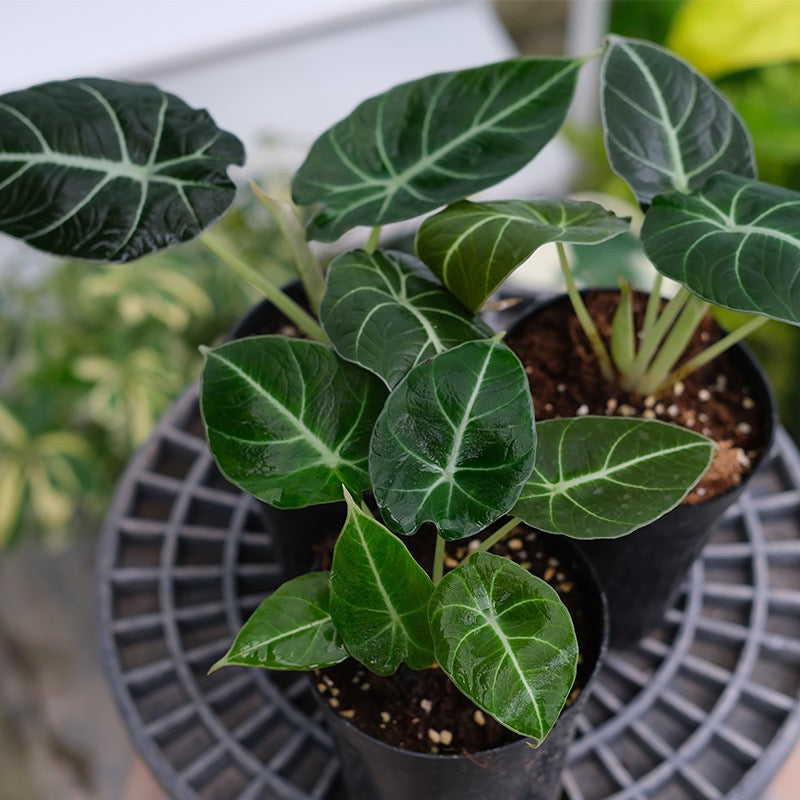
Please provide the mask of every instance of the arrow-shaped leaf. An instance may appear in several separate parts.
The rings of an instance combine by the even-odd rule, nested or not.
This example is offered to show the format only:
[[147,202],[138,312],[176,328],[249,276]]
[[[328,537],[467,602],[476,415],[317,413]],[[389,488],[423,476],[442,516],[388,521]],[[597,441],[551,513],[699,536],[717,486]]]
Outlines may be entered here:
[[299,576],[283,584],[262,602],[242,627],[226,655],[215,664],[210,671],[229,665],[238,665],[283,670],[306,670],[331,666],[340,662],[349,656],[331,619],[330,609],[329,572],[315,572]]
[[211,450],[226,478],[268,503],[281,508],[295,508],[341,500],[341,484],[357,495],[370,487],[367,472],[368,443],[375,421],[385,399],[386,389],[375,376],[337,357],[328,347],[317,343],[274,336],[261,336],[238,340],[208,351],[202,380],[201,405]]
[[335,546],[331,574],[331,614],[349,653],[378,675],[392,675],[404,660],[412,669],[428,668],[433,662],[433,648],[427,616],[427,605],[434,587],[431,580],[398,538],[370,516],[359,510],[350,496],[346,494],[348,510],[346,522]]
[[231,134],[218,129],[206,111],[192,109],[181,100],[152,86],[88,78],[43,84],[0,96],[0,229],[41,249],[58,255],[104,261],[125,262],[196,236],[227,209],[234,199],[235,187],[227,176],[228,165],[244,163],[242,144]]
[[478,203],[463,201],[454,204],[424,221],[417,235],[416,248],[418,255],[433,272],[467,308],[476,312],[513,270],[522,263],[540,246],[549,242],[564,242],[576,244],[592,244],[604,241],[627,231],[629,224],[597,204],[589,202],[544,199],[533,202],[509,201]]
[[495,339],[465,343],[415,367],[391,394],[376,424],[370,448],[369,470],[374,492],[387,524],[405,534],[413,534],[424,521],[434,521],[444,539],[455,539],[477,533],[513,506],[532,468],[536,444],[532,402],[524,369],[514,354]]
[[462,692],[507,727],[541,742],[555,723],[568,696],[576,675],[578,646],[570,615],[555,591],[546,583],[510,560],[487,553],[476,553],[463,565],[447,573],[435,589],[429,609],[437,663]]
[[338,353],[344,358],[355,362],[376,373],[391,387],[395,386],[413,366],[425,359],[464,342],[493,335],[491,330],[467,311],[440,285],[419,274],[423,266],[404,254],[357,251],[345,252],[329,264],[326,293],[321,311],[321,322]]
[[302,205],[321,203],[323,207],[310,226],[311,238],[332,241],[354,225],[377,225],[410,218],[500,182],[528,163],[561,127],[572,98],[577,73],[583,61],[577,59],[516,59],[471,69],[433,75],[395,87],[362,103],[348,116],[320,136],[293,180],[293,200]]
[[601,106],[607,153],[612,169],[629,183],[640,204],[649,204],[655,195],[673,190],[686,192],[702,185],[713,172],[726,171],[755,178],[755,164],[750,137],[740,117],[718,89],[687,63],[667,50],[652,43],[611,36],[603,59]]
[[645,251],[658,270],[712,303],[739,311],[752,312],[800,325],[800,193],[741,177],[722,173],[712,177],[702,189],[690,195],[674,193],[657,197],[646,214],[641,236]]
[[618,537],[654,520],[678,504],[709,466],[714,444],[707,438],[683,428],[654,420],[588,417],[548,420],[537,423],[538,439],[536,465],[513,512],[530,525],[546,531],[583,539]]

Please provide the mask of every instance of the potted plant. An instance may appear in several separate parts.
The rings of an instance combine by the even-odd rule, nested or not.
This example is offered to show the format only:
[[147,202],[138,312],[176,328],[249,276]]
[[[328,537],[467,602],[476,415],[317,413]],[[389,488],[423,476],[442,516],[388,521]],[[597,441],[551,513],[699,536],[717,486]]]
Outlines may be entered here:
[[[206,350],[201,404],[210,448],[227,478],[280,510],[346,503],[347,518],[333,548],[330,568],[294,578],[264,601],[218,665],[238,663],[278,669],[320,669],[353,657],[377,676],[432,667],[506,728],[542,744],[538,754],[558,764],[546,743],[572,690],[579,655],[575,631],[562,597],[522,564],[487,551],[507,540],[507,549],[525,549],[521,525],[557,520],[557,533],[579,538],[623,536],[675,507],[709,465],[713,444],[701,435],[657,420],[587,416],[536,422],[525,368],[476,312],[519,260],[501,255],[508,240],[504,229],[493,237],[498,258],[479,258],[469,277],[438,269],[430,230],[442,230],[442,217],[422,224],[417,257],[375,249],[384,223],[409,219],[450,204],[442,249],[465,255],[475,226],[465,222],[463,199],[502,180],[531,160],[563,124],[583,59],[520,59],[414,80],[368,100],[318,139],[292,182],[295,203],[315,208],[305,235],[330,242],[358,224],[374,226],[364,248],[342,253],[323,272],[310,249],[294,209],[271,198],[261,197],[292,249],[308,305],[297,304],[207,232],[202,240],[267,296],[306,337],[253,336]],[[226,209],[234,194],[225,169],[244,160],[240,144],[202,113],[151,86],[87,79],[47,84],[0,97],[0,202],[5,210],[0,228],[50,252],[121,262],[198,235]],[[626,230],[628,224],[595,204],[559,199],[514,206],[511,221],[523,218],[528,241],[601,242]],[[525,770],[509,791],[549,799],[558,787]],[[612,38],[603,50],[608,72],[618,54],[646,45]],[[472,791],[497,790],[498,774],[489,770],[481,789],[471,773]],[[480,757],[470,756],[456,766],[487,773]],[[640,119],[628,131],[650,141],[653,133]],[[774,200],[776,190],[746,179],[747,187]],[[412,555],[410,543],[427,539],[432,553]],[[432,773],[448,771],[448,756],[439,755]],[[787,250],[797,238],[782,231],[778,239]],[[716,189],[740,184],[711,176]]]

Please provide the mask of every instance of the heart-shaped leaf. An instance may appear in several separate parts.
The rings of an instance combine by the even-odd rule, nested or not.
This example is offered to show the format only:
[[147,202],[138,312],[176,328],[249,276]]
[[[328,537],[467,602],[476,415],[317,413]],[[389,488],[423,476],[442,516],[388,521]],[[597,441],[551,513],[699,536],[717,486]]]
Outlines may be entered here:
[[299,576],[283,584],[263,601],[241,628],[228,652],[211,668],[211,672],[224,666],[237,665],[283,670],[306,670],[330,666],[342,662],[348,655],[330,615],[330,572],[315,572]]
[[425,669],[434,662],[433,647],[427,616],[427,605],[433,590],[432,581],[398,538],[373,518],[358,509],[350,496],[346,493],[348,512],[345,524],[335,546],[331,575],[331,614],[349,653],[378,675],[392,675],[404,660],[412,669]]
[[530,525],[546,531],[581,539],[620,537],[657,518],[678,504],[709,466],[714,446],[709,439],[686,429],[654,420],[588,416],[578,418],[547,420],[536,423],[538,438],[536,465],[513,512]]
[[435,522],[443,539],[457,539],[479,532],[513,506],[533,466],[536,442],[532,402],[524,369],[514,353],[494,339],[463,344],[415,367],[391,394],[376,424],[370,448],[369,471],[375,495],[387,524],[404,534],[413,534],[425,520]]
[[718,89],[687,63],[662,47],[648,42],[611,36],[603,59],[602,72],[601,108],[607,154],[613,170],[627,181],[641,204],[649,204],[655,195],[673,190],[686,192],[702,185],[713,172],[726,171],[755,178],[755,164],[750,137],[740,117]]
[[268,503],[281,508],[296,508],[341,500],[341,485],[358,495],[369,487],[367,464],[369,441],[374,423],[386,397],[386,389],[374,375],[337,357],[326,345],[276,336],[258,336],[235,341],[207,351],[201,390],[201,406],[210,448],[222,471],[229,480]]
[[800,193],[729,174],[722,173],[712,177],[702,189],[690,195],[674,193],[657,197],[646,214],[641,236],[645,251],[658,270],[712,303],[739,311],[754,312],[795,324],[800,324]]
[[521,264],[540,246],[549,242],[566,242],[576,244],[592,244],[601,242],[630,230],[626,222],[595,203],[566,200],[543,200],[533,202],[509,201],[478,203],[463,201],[454,204],[424,221],[417,234],[416,247],[418,255],[433,272],[467,308],[476,311],[515,268]]
[[576,676],[578,645],[570,615],[553,588],[510,560],[481,551],[471,556],[467,563],[447,573],[435,589],[429,608],[436,659],[443,670],[464,694],[508,728],[541,741],[556,722]]
[[561,127],[572,97],[581,59],[517,59],[466,70],[439,74],[402,84],[359,105],[351,114],[328,130],[316,141],[292,183],[293,199],[299,204],[323,204],[310,226],[310,238],[332,241],[354,225],[376,225],[408,219],[498,183],[528,163]]
[[492,331],[467,311],[441,285],[420,275],[423,265],[413,263],[413,259],[400,253],[368,253],[362,249],[343,253],[329,265],[326,292],[321,310],[321,321],[336,350],[342,357],[355,362],[376,373],[391,387],[395,386],[413,366],[423,360],[464,342],[492,335]]
[[237,138],[217,127],[206,111],[197,110],[153,86],[89,78],[47,83],[0,97],[0,229],[38,248],[62,256],[117,262],[129,261],[156,250],[193,238],[223,213],[234,199],[235,187],[226,175],[229,164],[242,165],[245,151]]

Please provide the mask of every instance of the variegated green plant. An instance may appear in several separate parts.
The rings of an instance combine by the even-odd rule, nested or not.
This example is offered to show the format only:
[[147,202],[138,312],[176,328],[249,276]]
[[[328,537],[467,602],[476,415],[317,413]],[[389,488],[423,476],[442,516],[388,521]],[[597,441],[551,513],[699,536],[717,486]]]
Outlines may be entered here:
[[[413,80],[367,100],[319,138],[293,180],[293,199],[313,212],[305,235],[294,208],[255,191],[284,235],[308,298],[306,307],[294,302],[210,232],[200,237],[218,256],[259,289],[306,334],[306,340],[261,335],[207,350],[201,405],[211,450],[226,477],[269,504],[285,509],[345,501],[348,513],[328,570],[294,579],[264,600],[214,668],[233,663],[277,669],[310,669],[354,657],[379,675],[391,674],[402,663],[420,670],[436,662],[465,694],[509,728],[541,742],[555,722],[571,690],[579,651],[570,617],[553,590],[522,567],[486,552],[521,522],[579,539],[623,536],[676,506],[706,469],[714,446],[702,436],[661,422],[591,417],[536,423],[525,371],[517,358],[480,318],[486,300],[512,271],[544,242],[595,244],[627,231],[627,223],[595,204],[559,198],[474,203],[467,196],[500,182],[532,160],[562,126],[584,59],[521,59]],[[658,268],[685,286],[659,317],[653,303],[640,341],[634,334],[625,302],[610,350],[627,381],[636,372],[652,383],[660,339],[669,354],[684,327],[712,301],[800,323],[800,241],[793,214],[800,197],[756,182],[747,132],[721,96],[690,67],[655,45],[612,36],[603,47],[603,103],[609,159],[646,207],[643,244]],[[0,97],[0,228],[41,248],[121,262],[201,232],[234,197],[225,169],[243,159],[237,141],[180,100],[151,87],[85,79],[51,84]],[[377,249],[381,225],[433,212],[419,227],[415,256]],[[305,237],[331,241],[355,226],[373,227],[363,247],[342,253],[323,271]],[[436,528],[434,565],[428,575],[410,554],[401,537],[417,535],[425,522]],[[445,575],[445,543],[487,530],[494,532]],[[367,511],[365,493],[373,495],[380,520]],[[604,346],[595,336],[608,372],[614,372]]]

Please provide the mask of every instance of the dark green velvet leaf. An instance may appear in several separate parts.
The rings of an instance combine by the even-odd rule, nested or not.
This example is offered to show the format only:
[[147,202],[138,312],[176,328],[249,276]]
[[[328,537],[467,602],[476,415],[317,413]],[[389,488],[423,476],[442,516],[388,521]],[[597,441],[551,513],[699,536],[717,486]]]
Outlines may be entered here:
[[296,508],[341,500],[342,484],[358,496],[369,487],[367,463],[370,435],[386,396],[386,387],[372,374],[339,358],[329,347],[313,342],[274,336],[258,336],[235,341],[207,351],[201,390],[201,406],[211,450],[226,478],[268,503],[281,508]]
[[467,563],[447,573],[435,589],[429,608],[436,658],[441,668],[462,692],[507,727],[523,735],[541,741],[556,722],[574,682],[577,667],[578,644],[570,615],[553,588],[512,561],[482,551],[471,556]]
[[229,165],[242,165],[245,151],[236,136],[219,129],[205,110],[194,110],[181,100],[150,85],[87,78],[48,83],[0,96],[0,229],[40,249],[65,257],[116,262],[124,262],[195,237],[230,207],[236,190],[226,173]]
[[498,183],[527,164],[557,132],[565,119],[582,59],[528,59],[511,60],[465,70],[428,76],[393,88],[360,104],[352,113],[329,129],[317,140],[292,181],[293,198],[299,205],[322,205],[309,228],[310,237],[331,242],[355,225],[376,225],[408,219]]
[[755,164],[750,136],[739,116],[721,92],[708,80],[686,62],[664,48],[648,42],[611,35],[603,60],[601,82],[601,106],[607,154],[612,167],[629,184],[640,203],[648,205],[655,195],[673,190],[685,192],[700,186],[716,171],[726,171],[755,178]]
[[492,330],[472,315],[440,285],[420,274],[422,266],[403,254],[356,250],[343,253],[329,265],[326,292],[321,310],[321,322],[339,355],[376,373],[391,387],[395,386],[411,368],[425,359],[464,342],[492,335]]
[[525,371],[513,352],[495,340],[468,342],[415,367],[391,394],[376,424],[370,448],[369,470],[375,496],[387,525],[404,534],[413,534],[423,522],[433,521],[444,539],[457,539],[480,531],[512,507],[532,470],[536,443],[532,403]]
[[540,421],[536,424],[538,437],[536,466],[512,512],[535,528],[580,539],[612,538],[624,535],[662,515],[678,504],[707,469],[714,449],[713,443],[705,437],[684,428],[658,421],[616,417],[586,417]]
[[299,576],[283,584],[264,600],[243,625],[226,655],[212,667],[211,672],[223,666],[238,665],[283,670],[306,670],[330,666],[340,662],[348,656],[331,618],[330,609],[329,572],[315,572]]
[[551,242],[590,244],[601,242],[630,230],[628,223],[595,203],[567,200],[542,200],[530,202],[516,200],[480,203],[462,201],[452,205],[423,222],[417,235],[416,248],[418,255],[431,270],[467,308],[476,312],[513,270],[521,264],[541,245]]
[[641,236],[645,252],[659,271],[682,284],[709,302],[739,311],[757,313],[796,325],[800,324],[800,193],[734,175],[721,173],[712,177],[702,189],[690,195],[675,193],[657,197],[646,214]]
[[378,675],[392,675],[403,661],[413,669],[427,668],[433,664],[433,648],[427,615],[428,602],[433,590],[432,581],[398,538],[373,518],[361,511],[347,494],[348,515],[335,547],[331,576],[331,614],[349,653]]

